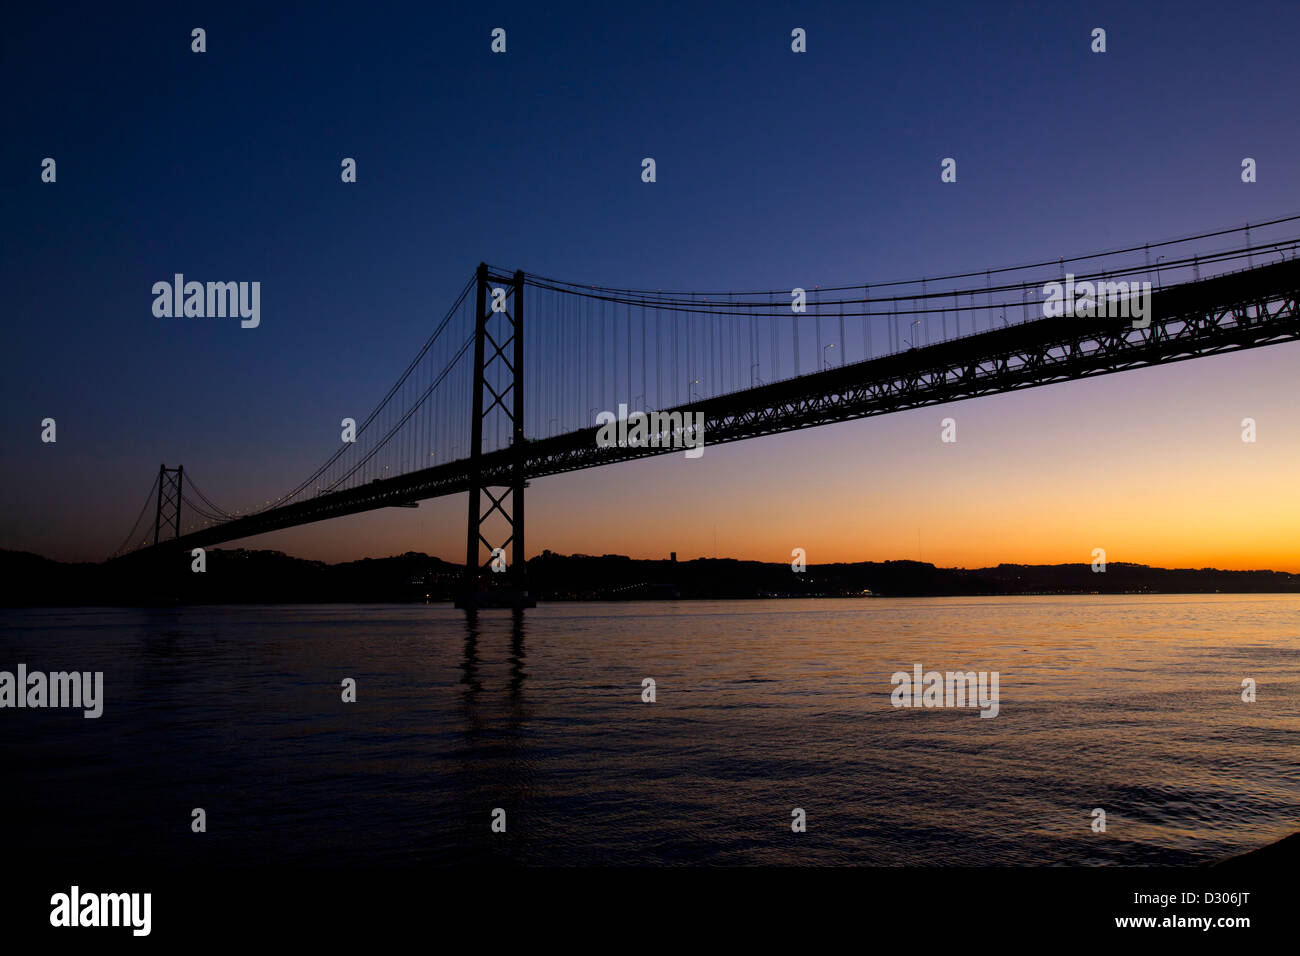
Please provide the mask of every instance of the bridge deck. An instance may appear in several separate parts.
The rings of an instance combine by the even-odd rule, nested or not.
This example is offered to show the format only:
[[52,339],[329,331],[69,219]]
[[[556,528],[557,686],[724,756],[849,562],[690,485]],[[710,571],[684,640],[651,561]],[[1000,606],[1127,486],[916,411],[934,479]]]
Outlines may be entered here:
[[[667,411],[704,413],[706,446],[874,415],[1300,339],[1300,260],[1291,260],[1175,286],[1152,294],[1150,327],[1135,330],[1129,321],[1063,317],[1026,322],[711,398]],[[321,520],[463,492],[470,487],[468,458],[267,510],[188,534],[159,546],[188,548],[212,545]],[[656,447],[597,447],[596,426],[527,443],[526,477],[535,478],[682,450]],[[481,466],[490,483],[509,481],[509,449],[482,455]]]

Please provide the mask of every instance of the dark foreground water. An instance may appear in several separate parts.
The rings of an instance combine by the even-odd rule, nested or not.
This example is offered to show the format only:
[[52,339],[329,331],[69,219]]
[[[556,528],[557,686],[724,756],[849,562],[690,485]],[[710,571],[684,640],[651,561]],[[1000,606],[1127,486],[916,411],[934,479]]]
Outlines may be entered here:
[[[1300,828],[1300,597],[1216,595],[550,605],[525,612],[521,626],[506,612],[481,613],[475,626],[447,607],[373,606],[32,610],[0,612],[0,669],[105,671],[105,714],[91,721],[77,711],[0,709],[0,746],[5,766],[0,844],[27,857],[174,863],[377,863],[1028,864],[1203,863],[1269,842]],[[1000,672],[1000,713],[986,720],[974,710],[893,708],[890,676],[917,663],[928,669]],[[208,832],[191,833],[191,810],[206,810]],[[357,680],[357,703],[341,702],[341,680]],[[807,833],[791,833],[791,810],[806,810]],[[1242,679],[1258,681],[1258,701],[1241,701]],[[490,832],[492,809],[506,810],[506,833]],[[1106,833],[1091,830],[1093,808],[1107,811]],[[656,680],[657,702],[641,702],[645,677]]]

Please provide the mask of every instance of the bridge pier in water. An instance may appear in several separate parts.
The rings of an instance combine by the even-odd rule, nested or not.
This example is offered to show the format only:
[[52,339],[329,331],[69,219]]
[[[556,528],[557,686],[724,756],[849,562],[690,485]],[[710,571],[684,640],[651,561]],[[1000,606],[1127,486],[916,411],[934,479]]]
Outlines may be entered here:
[[[469,610],[485,607],[531,608],[537,603],[528,596],[525,545],[525,510],[524,501],[526,454],[524,430],[524,273],[518,270],[510,277],[494,276],[484,262],[479,264],[476,275],[473,374],[465,576],[455,606]],[[489,474],[483,467],[483,420],[494,413],[508,419],[511,437],[505,469],[495,466]],[[509,533],[497,546],[485,535],[485,524],[496,513],[503,517]],[[493,382],[489,384],[487,372],[498,362],[500,366]],[[486,546],[490,556],[484,561],[480,546]],[[505,560],[505,547],[510,546],[510,561]],[[506,385],[502,386],[500,369],[504,369]],[[484,496],[492,505],[483,511]],[[485,408],[484,391],[491,395]],[[492,281],[503,283],[494,288]]]

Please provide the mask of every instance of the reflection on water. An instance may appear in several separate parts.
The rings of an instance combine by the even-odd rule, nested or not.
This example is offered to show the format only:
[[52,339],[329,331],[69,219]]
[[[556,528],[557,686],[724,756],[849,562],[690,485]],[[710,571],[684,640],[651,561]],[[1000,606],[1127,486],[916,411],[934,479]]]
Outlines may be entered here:
[[[478,611],[469,610],[464,613],[465,650],[461,668],[463,672],[462,681],[467,687],[467,700],[472,700],[482,689],[478,679],[479,660],[478,655],[478,641],[480,626]],[[512,700],[518,702],[521,698],[525,674],[524,665],[525,652],[524,645],[526,620],[523,610],[516,609],[511,612],[510,627],[510,671],[509,688]]]
[[[550,605],[521,612],[373,606],[6,611],[0,618],[0,668],[104,670],[105,716],[86,721],[78,711],[0,710],[0,743],[23,784],[4,788],[0,835],[9,846],[90,858],[176,862],[858,863],[867,864],[1201,863],[1298,830],[1300,699],[1300,598],[1211,595]],[[914,666],[1000,672],[1001,712],[989,721],[975,711],[891,708],[890,674]],[[191,834],[190,811],[204,807],[210,831]],[[808,832],[790,833],[790,810],[806,809]],[[1091,810],[1106,809],[1107,833],[1091,832]],[[1241,681],[1258,681],[1257,703],[1241,702]],[[507,812],[507,833],[490,832],[492,809]],[[641,702],[644,677],[657,681],[656,703]],[[342,702],[341,681],[356,679],[357,702]]]

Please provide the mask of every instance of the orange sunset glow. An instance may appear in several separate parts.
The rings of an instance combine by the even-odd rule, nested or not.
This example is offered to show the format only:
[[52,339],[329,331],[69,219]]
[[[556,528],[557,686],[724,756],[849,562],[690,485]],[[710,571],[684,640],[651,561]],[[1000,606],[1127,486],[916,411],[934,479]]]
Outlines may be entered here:
[[[538,480],[529,487],[529,553],[616,553],[642,558],[724,557],[780,562],[801,546],[812,563],[914,559],[946,567],[1091,562],[1093,548],[1105,548],[1107,560],[1173,567],[1300,571],[1300,503],[1295,490],[1300,468],[1300,411],[1294,387],[1300,347],[1284,346],[1066,383],[763,438],[736,445],[707,446],[701,459],[685,462],[679,454]],[[303,557],[334,561],[419,550],[455,561],[463,554],[464,497],[422,502],[418,510],[392,509],[248,539],[238,546],[276,548]],[[950,416],[957,422],[957,442],[940,443],[940,422]],[[1242,442],[1242,421],[1249,416],[1258,424],[1255,443]]]

